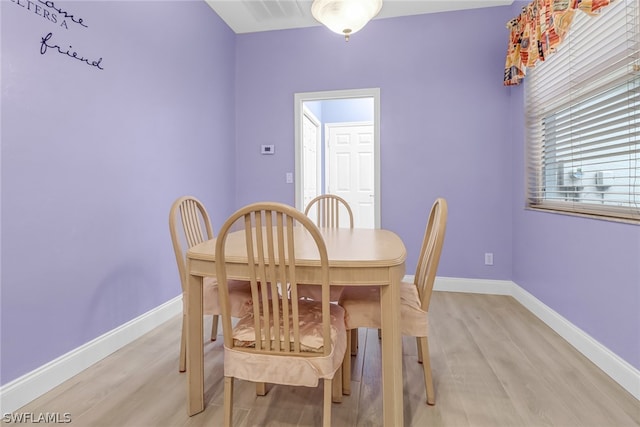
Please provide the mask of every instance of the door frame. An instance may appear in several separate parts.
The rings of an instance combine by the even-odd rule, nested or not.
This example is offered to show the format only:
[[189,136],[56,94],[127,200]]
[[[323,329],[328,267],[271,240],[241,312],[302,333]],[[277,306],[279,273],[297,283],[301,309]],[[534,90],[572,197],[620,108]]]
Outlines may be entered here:
[[[323,174],[322,171],[322,153],[323,147],[321,122],[307,107],[303,106],[303,112],[300,120],[304,120],[305,117],[309,119],[311,123],[315,126],[317,131],[315,144],[317,156],[316,161],[316,185],[315,194],[318,195],[322,191],[324,186],[322,179]],[[304,187],[301,187],[301,193],[302,201],[304,204]],[[303,143],[303,139],[301,139],[301,144]],[[304,152],[301,146],[301,151]],[[296,183],[298,180],[296,176]],[[301,184],[302,180],[300,180]]]
[[374,102],[374,217],[375,228],[380,228],[381,224],[380,205],[380,88],[367,88],[363,89],[354,89],[314,92],[294,93],[294,133],[295,143],[294,147],[295,165],[295,205],[297,209],[304,210],[303,201],[302,169],[303,164],[302,159],[303,152],[302,147],[302,125],[303,103],[307,101],[317,101],[343,99],[358,98],[373,98]]

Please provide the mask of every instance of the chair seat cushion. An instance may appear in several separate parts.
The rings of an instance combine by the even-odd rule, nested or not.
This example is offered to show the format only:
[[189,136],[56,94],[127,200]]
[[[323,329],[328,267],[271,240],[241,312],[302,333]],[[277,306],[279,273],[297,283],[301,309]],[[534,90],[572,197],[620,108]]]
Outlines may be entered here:
[[226,375],[251,381],[313,387],[317,386],[319,378],[332,378],[341,365],[346,347],[346,332],[344,320],[344,310],[336,304],[330,304],[331,320],[331,351],[327,356],[321,353],[323,348],[321,306],[320,302],[301,301],[299,305],[300,315],[300,322],[301,350],[309,352],[316,351],[318,355],[305,357],[276,354],[263,354],[247,351],[242,348],[255,348],[255,338],[254,319],[252,313],[239,320],[233,330],[234,342],[234,348],[225,348],[224,370]]
[[[379,329],[381,325],[380,288],[376,286],[365,286],[361,287],[349,286],[344,289],[339,303],[345,310],[345,322],[348,329],[356,329],[362,327]],[[400,292],[401,302],[401,330],[403,335],[421,337],[428,335],[428,313],[422,310],[417,288],[414,283],[401,282]]]
[[[252,310],[252,305],[250,283],[246,281],[234,280],[228,279],[231,311],[231,316],[238,318],[243,317]],[[212,277],[203,277],[203,315],[221,314],[218,295],[218,286],[216,278]],[[186,299],[183,297],[184,313],[186,313]]]

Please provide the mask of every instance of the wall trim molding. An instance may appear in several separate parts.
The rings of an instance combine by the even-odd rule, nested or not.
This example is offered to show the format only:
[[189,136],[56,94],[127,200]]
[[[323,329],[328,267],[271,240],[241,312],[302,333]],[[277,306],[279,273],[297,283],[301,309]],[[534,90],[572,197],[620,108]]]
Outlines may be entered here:
[[[0,413],[10,413],[29,403],[60,384],[182,312],[182,297],[181,295],[114,329],[5,385],[0,388]],[[556,332],[638,400],[640,400],[640,371],[621,358],[512,281],[456,278],[448,277],[437,277],[434,286],[435,291],[474,293],[511,296]],[[413,276],[405,276],[406,281],[413,281]]]
[[155,308],[63,355],[28,373],[0,387],[0,414],[13,412],[94,364],[182,312],[182,294]]
[[[558,334],[637,399],[640,400],[640,371],[559,314],[514,282],[506,280],[492,280],[437,277],[434,286],[434,290],[439,291],[475,293],[511,296]],[[413,276],[406,276],[406,280],[413,281]]]
[[[434,285],[434,291],[456,292],[485,294],[496,295],[512,295],[514,286],[516,286],[514,282],[505,280],[479,279],[470,279],[446,277],[437,276]],[[412,283],[415,276],[407,276]]]

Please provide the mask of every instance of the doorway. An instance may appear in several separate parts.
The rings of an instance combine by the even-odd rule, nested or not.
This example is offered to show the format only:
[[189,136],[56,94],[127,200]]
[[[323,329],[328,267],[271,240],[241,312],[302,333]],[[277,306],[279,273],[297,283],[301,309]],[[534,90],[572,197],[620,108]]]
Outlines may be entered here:
[[336,194],[344,198],[352,208],[354,215],[354,226],[362,228],[380,228],[380,158],[379,154],[380,92],[378,88],[302,93],[295,94],[295,202],[298,209],[303,210],[307,203],[315,196],[326,193]]

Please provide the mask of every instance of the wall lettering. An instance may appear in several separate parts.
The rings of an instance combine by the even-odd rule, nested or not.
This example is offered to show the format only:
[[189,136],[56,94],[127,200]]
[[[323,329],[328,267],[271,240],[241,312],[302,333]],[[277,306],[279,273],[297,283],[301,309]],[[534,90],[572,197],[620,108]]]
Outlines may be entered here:
[[53,9],[65,17],[63,18],[69,18],[74,22],[86,28],[88,27],[87,25],[83,23],[83,19],[81,18],[77,18],[72,14],[70,14],[62,9],[55,6],[54,2],[50,0],[45,1],[41,0],[36,0],[40,3],[51,9]]
[[102,58],[92,61],[79,55],[77,52],[73,51],[72,45],[66,51],[56,44],[48,44],[53,35],[50,31],[45,37],[42,37],[40,47],[40,52],[43,56],[49,48],[56,49],[58,53],[66,55],[71,58],[75,59],[104,71],[104,69],[101,65]]
[[[75,16],[74,14],[56,5],[53,0],[10,0],[16,5],[22,7],[25,11],[29,11],[38,16],[52,23],[56,24],[68,30],[69,28],[67,21],[71,25],[76,24],[84,28],[88,28],[83,18]],[[82,56],[75,51],[71,45],[66,49],[57,44],[54,44],[51,40],[54,35],[50,32],[40,39],[40,52],[42,56],[50,49],[57,50],[58,53],[63,54],[69,57],[85,63],[100,70],[104,70],[101,64],[103,58],[101,57],[97,60],[91,60]]]
[[10,0],[15,4],[24,8],[28,11],[30,11],[39,16],[66,29],[68,29],[67,19],[69,19],[74,23],[86,28],[89,28],[84,22],[83,18],[77,18],[72,14],[55,5],[54,1],[48,0]]

